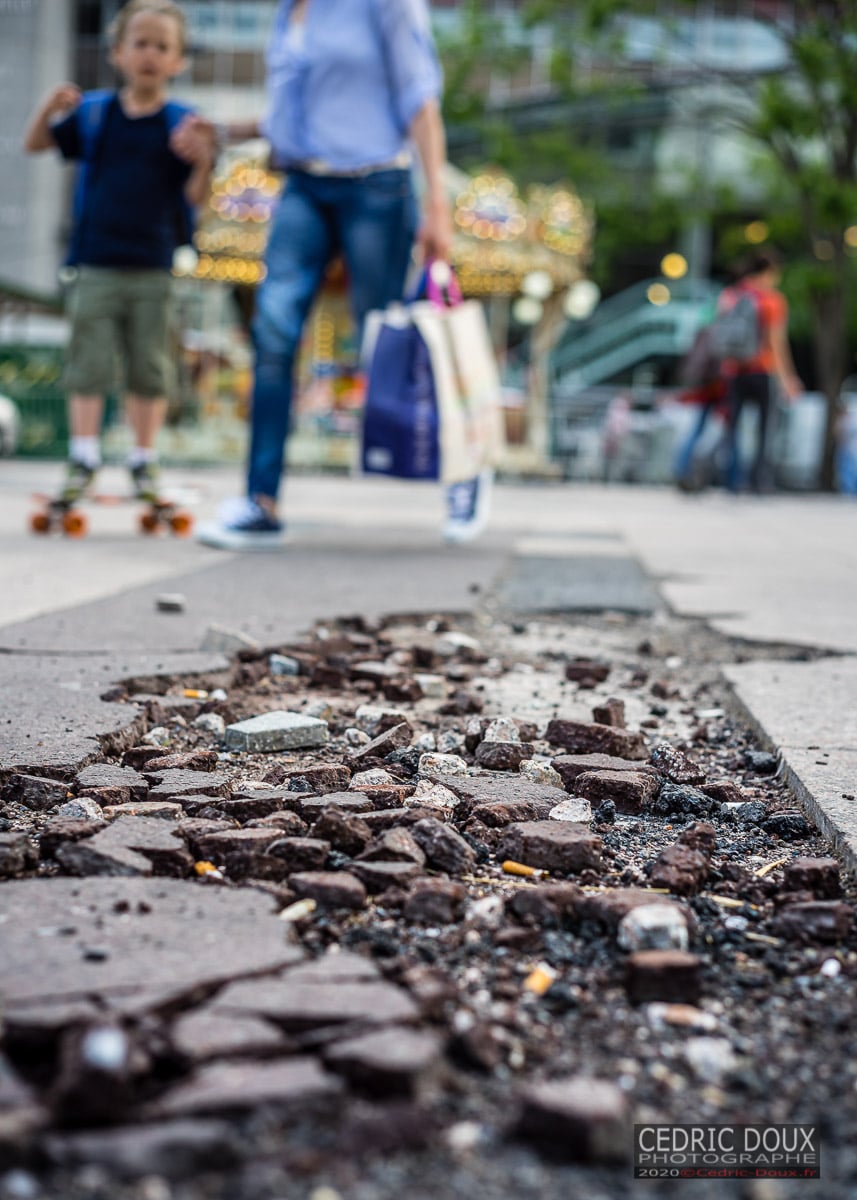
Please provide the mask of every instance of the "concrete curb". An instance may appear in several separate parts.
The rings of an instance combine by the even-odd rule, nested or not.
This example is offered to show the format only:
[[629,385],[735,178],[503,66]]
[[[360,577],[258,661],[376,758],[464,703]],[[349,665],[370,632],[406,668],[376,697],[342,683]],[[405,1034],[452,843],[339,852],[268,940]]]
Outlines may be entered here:
[[779,752],[781,759],[780,776],[792,789],[807,814],[842,857],[848,870],[857,874],[857,739],[853,734],[857,721],[852,698],[857,692],[857,658],[827,658],[808,663],[760,662],[724,667],[721,674],[732,690],[735,706],[766,747]]

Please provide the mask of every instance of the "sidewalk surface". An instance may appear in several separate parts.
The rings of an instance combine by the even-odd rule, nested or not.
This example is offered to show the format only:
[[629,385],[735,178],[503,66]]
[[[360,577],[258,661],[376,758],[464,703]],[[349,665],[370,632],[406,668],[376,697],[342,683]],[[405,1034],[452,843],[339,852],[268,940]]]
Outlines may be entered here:
[[[857,508],[852,500],[828,497],[733,498],[716,494],[688,497],[663,489],[547,484],[499,485],[491,529],[475,546],[448,548],[440,542],[441,495],[436,487],[333,477],[296,477],[286,484],[290,542],[281,551],[251,555],[226,554],[178,539],[137,537],[133,506],[91,508],[91,533],[82,541],[35,537],[26,530],[33,492],[51,487],[58,465],[4,461],[0,473],[0,767],[77,760],[97,749],[96,734],[115,728],[128,710],[99,699],[115,679],[167,671],[199,671],[219,665],[217,657],[199,650],[207,626],[215,622],[275,645],[316,620],[341,615],[471,610],[486,597],[507,611],[651,611],[664,602],[679,615],[704,618],[721,633],[753,642],[747,663],[727,671],[739,701],[772,745],[779,747],[794,784],[853,864],[857,861],[856,803],[857,731],[852,712],[857,691],[857,631]],[[211,519],[220,500],[240,485],[235,470],[171,472],[166,485],[188,490],[198,520]],[[830,652],[805,663],[766,660],[764,642]],[[156,612],[156,596],[180,591],[187,601],[181,614]],[[104,488],[124,485],[120,472],[106,471]]]

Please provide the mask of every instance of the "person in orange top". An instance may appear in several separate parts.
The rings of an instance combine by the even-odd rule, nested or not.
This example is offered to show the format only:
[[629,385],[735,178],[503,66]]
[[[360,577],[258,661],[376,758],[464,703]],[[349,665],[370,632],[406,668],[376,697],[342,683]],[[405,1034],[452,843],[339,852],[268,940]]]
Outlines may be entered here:
[[777,287],[781,276],[781,262],[773,250],[762,250],[753,255],[733,291],[735,301],[748,291],[756,304],[759,322],[759,342],[757,351],[752,357],[739,363],[728,364],[726,372],[731,378],[727,400],[730,416],[729,426],[730,454],[727,481],[730,490],[739,491],[744,481],[744,471],[738,448],[738,430],[741,414],[746,404],[756,405],[760,413],[757,444],[749,475],[750,488],[755,491],[767,490],[772,483],[767,444],[771,418],[780,391],[792,402],[803,392],[803,386],[796,373],[787,338],[788,303]]

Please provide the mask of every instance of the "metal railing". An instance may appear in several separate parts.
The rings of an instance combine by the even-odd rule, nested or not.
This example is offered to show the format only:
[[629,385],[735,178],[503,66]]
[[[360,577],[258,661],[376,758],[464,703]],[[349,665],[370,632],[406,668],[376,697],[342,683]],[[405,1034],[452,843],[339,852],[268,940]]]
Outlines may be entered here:
[[[602,303],[587,322],[571,326],[552,353],[549,366],[552,391],[567,394],[608,380],[646,360],[667,356],[681,357],[689,349],[695,334],[719,292],[719,286],[709,281],[684,280],[671,282],[660,280],[643,281]],[[668,298],[665,303],[653,303],[649,295],[654,284],[668,289]]]

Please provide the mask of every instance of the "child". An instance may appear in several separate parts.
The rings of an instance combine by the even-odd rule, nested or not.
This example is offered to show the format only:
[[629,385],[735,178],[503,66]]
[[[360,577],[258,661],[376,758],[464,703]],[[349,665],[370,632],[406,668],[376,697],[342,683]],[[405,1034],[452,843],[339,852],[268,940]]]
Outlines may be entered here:
[[[60,84],[47,95],[30,121],[23,144],[29,153],[58,148],[64,158],[82,162],[69,262],[79,271],[71,305],[72,328],[66,368],[71,433],[69,463],[60,502],[73,503],[89,487],[100,464],[99,439],[105,393],[113,387],[116,354],[123,359],[127,392],[126,415],[136,441],[128,463],[136,496],[143,500],[158,499],[155,441],[166,413],[170,361],[168,354],[172,260],[175,247],[186,239],[186,205],[198,205],[206,198],[215,149],[209,138],[188,129],[188,110],[167,101],[168,83],[184,69],[186,29],[183,11],[171,0],[131,0],[119,12],[111,28],[111,61],[124,82],[118,93],[83,95],[74,84]],[[173,150],[178,138],[182,151]]]

